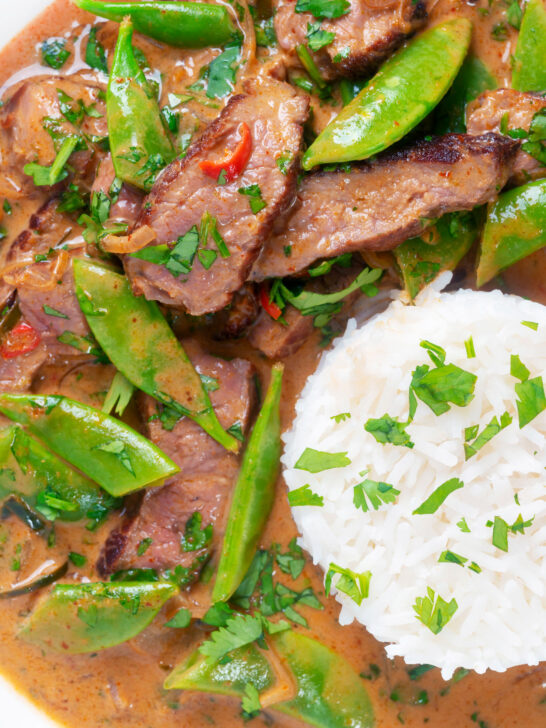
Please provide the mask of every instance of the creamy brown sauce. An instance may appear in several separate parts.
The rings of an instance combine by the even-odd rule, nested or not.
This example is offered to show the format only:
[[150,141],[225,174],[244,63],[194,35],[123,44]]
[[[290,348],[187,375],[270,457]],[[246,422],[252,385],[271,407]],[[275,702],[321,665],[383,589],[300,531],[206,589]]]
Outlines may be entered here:
[[[169,670],[197,646],[205,634],[199,626],[186,630],[168,630],[162,626],[190,596],[170,601],[151,627],[130,642],[97,654],[77,656],[48,655],[14,637],[21,619],[32,607],[37,597],[33,595],[0,602],[0,664],[3,673],[22,691],[56,719],[70,728],[95,728],[114,725],[126,728],[162,728],[166,725],[200,728],[211,725],[233,728],[243,726],[238,700],[199,693],[166,692],[161,686]],[[406,665],[400,660],[388,661],[382,646],[359,625],[340,627],[337,621],[338,607],[335,601],[324,597],[321,573],[308,563],[295,588],[311,585],[326,606],[323,611],[301,608],[313,634],[345,657],[357,671],[371,679],[365,680],[375,711],[377,728],[430,726],[436,728],[460,728],[476,726],[491,728],[543,728],[546,724],[546,665],[514,668],[503,673],[469,674],[458,681],[443,682],[437,669],[429,671],[417,681],[409,681]],[[50,36],[79,37],[88,30],[88,16],[76,10],[67,0],[58,0],[0,54],[0,79],[6,99],[23,78],[49,72],[37,64],[37,43]],[[491,40],[491,29],[499,20],[505,5],[496,2],[488,15],[479,14],[476,4],[438,0],[431,11],[432,21],[451,13],[469,15],[475,22],[473,49],[494,71],[501,85],[509,83],[509,58],[516,34],[509,28],[506,42]],[[45,369],[33,388],[37,391],[55,391],[99,406],[114,373],[110,367],[69,362]],[[137,43],[162,75],[163,93],[178,92],[194,80],[201,65],[210,59],[210,51],[188,52],[168,48],[139,37]],[[56,525],[58,553],[77,552],[87,556],[85,567],[71,566],[70,577],[96,578],[93,569],[102,541],[113,524],[111,520],[94,533],[75,525]],[[295,399],[322,352],[315,337],[287,361],[282,415],[284,429],[290,425]],[[546,253],[542,251],[515,266],[504,274],[505,288],[546,304]],[[279,540],[284,546],[296,535],[282,480],[278,482],[276,503],[261,544],[266,547]],[[10,241],[25,225],[42,200],[39,195],[31,200],[20,200],[13,204],[13,214],[3,220]],[[269,364],[244,343],[205,342],[206,348],[213,354],[249,357],[264,374]],[[301,727],[297,721],[266,712],[251,722],[253,726]],[[217,114],[217,109],[189,109],[187,124],[204,123]],[[105,23],[99,38],[111,51],[117,28]],[[2,564],[14,557],[15,538],[3,544]],[[79,52],[81,40],[71,44],[75,72],[82,69]],[[321,111],[326,117],[336,110],[329,107]],[[478,1],[477,6],[487,9],[487,2]]]

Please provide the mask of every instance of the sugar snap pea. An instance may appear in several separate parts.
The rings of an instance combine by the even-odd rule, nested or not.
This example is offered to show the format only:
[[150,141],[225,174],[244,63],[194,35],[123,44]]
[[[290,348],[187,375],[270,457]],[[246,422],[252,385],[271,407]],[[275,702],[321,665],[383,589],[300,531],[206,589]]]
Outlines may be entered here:
[[176,411],[191,418],[226,449],[237,452],[240,444],[238,440],[226,432],[218,421],[203,383],[169,326],[156,303],[134,295],[126,278],[107,267],[91,260],[75,259],[73,265],[77,299],[95,337],[106,354],[122,374],[135,386]]
[[26,426],[30,432],[41,440],[53,451],[80,470],[114,496],[121,496],[148,486],[160,485],[166,477],[178,471],[178,467],[155,445],[126,424],[87,405],[58,395],[39,395],[3,393],[0,397],[0,411],[12,420]]
[[107,89],[107,115],[109,138],[113,164],[117,177],[144,190],[150,189],[159,171],[174,158],[175,154],[173,146],[163,125],[159,108],[142,70],[137,63],[131,43],[133,28],[129,18],[121,22]]
[[98,0],[73,0],[78,7],[94,14],[120,23],[126,15],[130,17],[137,32],[176,47],[197,48],[222,45],[234,38],[238,34],[231,15],[224,5],[195,2],[181,2],[169,0],[142,0],[138,2],[105,2]]
[[69,654],[78,654],[98,651],[119,644],[132,638],[149,625],[165,602],[179,590],[171,582],[158,582],[67,584],[57,585],[45,598],[41,600],[23,624],[18,635],[25,640],[38,645],[43,649]]
[[447,20],[427,30],[410,41],[389,59],[365,88],[340,113],[317,138],[304,154],[303,167],[308,170],[319,164],[336,163],[365,159],[385,149],[399,140],[418,124],[437,105],[451,85],[459,70],[467,52],[471,37],[472,25],[467,19],[460,17]]
[[280,398],[282,385],[283,365],[278,363],[272,367],[270,384],[260,412],[249,439],[233,494],[216,579],[213,590],[212,599],[214,603],[227,601],[235,591],[244,577],[252,561],[259,538],[272,506],[281,450],[280,431]]
[[510,190],[500,195],[497,201],[490,207],[482,237],[480,254],[477,272],[477,286],[483,286],[500,271],[536,251],[546,246],[546,180],[538,180]]
[[512,76],[512,85],[514,89],[526,92],[546,92],[546,65],[545,61],[546,37],[546,9],[543,0],[528,0],[522,20],[514,56],[514,68]]

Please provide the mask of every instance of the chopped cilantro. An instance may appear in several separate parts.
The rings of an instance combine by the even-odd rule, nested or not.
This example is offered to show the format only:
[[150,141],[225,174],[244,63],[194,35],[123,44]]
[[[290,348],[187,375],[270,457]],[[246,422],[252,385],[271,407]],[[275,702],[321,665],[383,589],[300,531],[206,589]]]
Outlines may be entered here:
[[320,21],[307,24],[307,31],[306,36],[310,50],[315,52],[331,44],[335,38],[335,33],[323,30]]
[[495,515],[493,526],[492,542],[495,547],[506,552],[508,551],[508,523],[503,519]]
[[87,65],[108,75],[108,69],[105,49],[100,42],[96,38],[98,30],[96,26],[90,30],[86,47],[85,57],[85,61]]
[[96,445],[92,449],[101,451],[112,454],[130,473],[134,475],[133,467],[127,449],[126,444],[120,440],[113,440],[107,443]]
[[213,532],[213,528],[212,524],[208,524],[205,528],[201,529],[202,519],[202,514],[196,510],[188,520],[185,526],[185,530],[180,543],[181,552],[191,552],[199,550],[208,546],[212,539]]
[[464,517],[462,517],[456,524],[461,531],[465,533],[470,533],[471,531]]
[[41,55],[43,64],[51,67],[57,70],[61,68],[66,62],[70,56],[70,51],[66,49],[67,40],[63,38],[57,38],[53,37],[44,41],[41,46]]
[[69,560],[76,566],[81,567],[85,565],[88,559],[83,555],[79,553],[75,552],[70,552],[68,556]]
[[335,585],[337,590],[349,596],[359,606],[369,594],[369,587],[372,574],[369,570],[361,573],[354,572],[350,569],[339,566],[334,563],[330,563],[326,576],[325,583],[325,593],[329,596],[331,588],[333,576],[339,574],[340,576]]
[[448,604],[440,595],[436,595],[433,589],[427,586],[427,596],[423,597],[417,597],[413,608],[416,614],[416,618],[435,634],[438,634],[448,623],[458,609],[458,605],[454,597]]
[[[442,364],[431,370],[428,365],[418,366],[413,373],[410,392],[410,401],[412,393],[424,403],[438,416],[450,410],[449,402],[461,407],[468,405],[474,397],[474,388],[477,376],[453,364]],[[410,406],[410,418],[414,415],[416,403]]]
[[[500,418],[500,423],[496,416],[486,425],[482,432],[478,434],[478,425],[471,427],[465,429],[465,442],[464,446],[465,460],[467,460],[474,456],[479,450],[497,434],[511,424],[512,418],[508,412],[504,412]],[[473,442],[468,441],[473,440]]]
[[521,321],[521,324],[537,332],[539,325],[537,322],[530,321]]
[[11,215],[12,213],[12,207],[8,199],[4,199],[2,207],[6,215]]
[[114,410],[117,415],[122,416],[130,401],[135,389],[134,385],[125,378],[120,372],[116,372],[110,386],[103,404],[102,410],[105,414],[109,414]]
[[506,17],[509,24],[514,28],[519,30],[523,16],[523,12],[519,4],[519,0],[511,0],[510,4],[506,11]]
[[190,611],[186,608],[182,607],[169,621],[165,623],[165,627],[176,628],[187,628],[191,623],[192,615]]
[[287,175],[289,171],[294,158],[293,153],[289,150],[283,152],[280,156],[275,159],[275,163],[283,175]]
[[207,83],[206,96],[209,98],[223,98],[232,92],[235,83],[236,75],[236,64],[239,60],[241,47],[239,42],[227,44],[224,49],[209,65],[206,71]]
[[390,484],[382,482],[377,482],[366,478],[364,481],[354,486],[353,503],[356,508],[360,508],[363,512],[368,512],[369,508],[367,498],[373,510],[378,510],[381,505],[394,503],[400,492]]
[[241,442],[245,441],[244,440],[244,435],[241,421],[235,421],[226,431],[232,435]]
[[300,576],[305,566],[305,560],[302,549],[297,545],[295,537],[293,538],[288,545],[288,550],[284,555],[280,551],[280,546],[276,551],[276,560],[278,565],[283,572],[289,574],[294,581]]
[[161,108],[161,115],[167,127],[173,134],[177,134],[179,130],[180,122],[180,114],[170,107],[171,106],[166,105]]
[[[464,567],[469,560],[465,557],[455,553],[454,551],[447,550],[442,552],[438,560],[439,563],[451,563],[459,565]],[[477,573],[481,573],[481,568],[473,561],[468,564],[468,568]]]
[[137,549],[137,556],[143,556],[152,544],[153,543],[153,539],[149,537],[146,537],[139,542]]
[[288,499],[289,505],[293,507],[298,506],[324,506],[324,497],[313,492],[308,484],[306,484],[294,490],[288,492]]
[[244,694],[242,697],[242,709],[243,717],[247,720],[256,717],[262,709],[259,693],[256,687],[251,683],[246,683],[244,690]]
[[542,412],[546,409],[546,398],[543,381],[541,375],[529,380],[530,373],[528,369],[521,361],[518,355],[512,355],[510,374],[521,381],[515,385],[515,391],[518,398],[516,401],[520,429],[529,423]]
[[332,419],[337,423],[339,423],[351,418],[351,414],[348,412],[344,412],[346,413],[340,413],[336,415],[331,416],[330,419]]
[[350,48],[351,47],[347,46],[337,53],[332,59],[334,63],[339,63],[350,55]]
[[205,615],[202,617],[202,621],[206,624],[217,627],[225,626],[229,618],[235,613],[225,602],[217,602],[209,608]]
[[216,662],[233,650],[252,643],[262,637],[263,631],[262,617],[258,616],[254,616],[246,614],[234,614],[234,616],[228,619],[225,626],[219,628],[215,631],[211,633],[209,638],[199,646],[199,652],[207,657],[212,662]]
[[377,419],[369,418],[363,427],[368,433],[372,434],[376,441],[382,444],[392,444],[396,446],[404,446],[412,449],[414,446],[410,436],[406,431],[406,427],[411,423],[407,422],[403,423],[398,421],[387,414],[382,417]]
[[452,478],[437,487],[431,494],[418,508],[413,511],[414,516],[416,514],[422,515],[435,513],[444,502],[449,495],[456,490],[464,487],[464,483],[459,478]]
[[418,680],[426,673],[433,669],[434,669],[435,665],[426,664],[422,664],[416,666],[412,668],[407,670],[410,680],[414,681]]
[[216,251],[208,249],[198,249],[197,256],[201,264],[205,270],[209,270],[215,261],[217,257]]
[[65,166],[70,156],[75,149],[79,142],[79,138],[75,136],[70,136],[65,139],[52,165],[48,167],[43,166],[33,162],[25,164],[23,170],[26,175],[32,176],[36,186],[51,186],[67,177],[68,173]]
[[304,470],[311,473],[316,473],[335,468],[344,467],[351,464],[351,460],[347,457],[347,452],[332,453],[316,450],[312,448],[306,448],[294,466],[295,469]]
[[238,193],[248,196],[250,208],[253,214],[255,215],[267,206],[267,203],[263,200],[260,188],[258,184],[253,184],[245,187],[239,188]]
[[86,193],[79,189],[76,185],[71,183],[62,193],[57,209],[60,212],[65,212],[70,213],[78,211],[86,207],[87,203],[87,197]]
[[46,315],[48,315],[59,318],[68,319],[69,319],[69,316],[53,308],[46,304],[43,305],[43,310]]
[[316,19],[334,18],[338,18],[350,12],[350,2],[347,0],[297,0],[295,10],[296,13],[303,13],[310,12]]
[[330,272],[335,265],[345,268],[350,267],[352,260],[352,253],[345,253],[340,255],[323,261],[315,267],[308,269],[308,274],[312,277],[316,277],[324,275]]
[[465,347],[467,358],[475,358],[476,354],[473,340],[472,335],[469,339],[464,342],[465,343]]

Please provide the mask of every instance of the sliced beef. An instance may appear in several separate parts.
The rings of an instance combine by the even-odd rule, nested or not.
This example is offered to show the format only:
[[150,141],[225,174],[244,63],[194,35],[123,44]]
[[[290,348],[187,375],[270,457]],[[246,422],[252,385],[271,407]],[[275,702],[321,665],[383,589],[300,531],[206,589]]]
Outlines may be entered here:
[[112,191],[112,186],[116,179],[114,168],[111,156],[109,152],[101,161],[97,169],[97,173],[91,190],[92,194],[102,193],[108,196],[112,201],[109,212],[109,218],[114,221],[126,223],[131,226],[135,223],[141,210],[143,195],[139,190],[127,184],[123,184],[118,194]]
[[452,134],[383,155],[375,161],[356,165],[350,171],[316,172],[305,177],[298,193],[297,201],[288,213],[280,219],[252,271],[251,279],[260,280],[270,277],[281,277],[298,273],[318,259],[362,249],[389,250],[411,237],[420,234],[430,221],[448,212],[470,209],[493,199],[508,180],[519,143],[505,136],[490,133],[481,136],[459,135]]
[[[56,77],[28,80],[20,85],[13,95],[0,111],[0,161],[3,173],[0,182],[0,196],[15,199],[28,196],[34,192],[33,179],[22,172],[25,163],[36,162],[45,166],[51,165],[56,157],[56,152],[53,138],[49,130],[61,136],[79,134],[86,135],[88,148],[74,153],[71,157],[71,166],[76,170],[75,177],[77,182],[91,185],[98,153],[97,148],[91,137],[104,137],[108,135],[105,104],[100,95],[101,86],[89,83],[78,76]],[[77,112],[78,118],[72,116],[74,124],[62,114],[59,92],[71,98],[60,97]],[[86,109],[93,109],[92,116],[86,113],[79,103]]]
[[42,342],[38,347],[27,353],[13,358],[4,359],[0,354],[0,391],[24,391],[30,388],[33,379],[37,372],[48,357],[48,353],[46,345]]
[[[57,337],[67,330],[78,336],[89,335],[89,329],[75,297],[72,267],[72,258],[86,254],[80,227],[71,218],[57,210],[58,200],[54,199],[46,203],[30,220],[28,228],[21,233],[12,245],[6,257],[6,267],[19,262],[26,265],[11,271],[6,277],[17,287],[18,302],[23,318],[39,332],[50,354],[71,356],[78,352],[72,347],[59,342]],[[44,256],[45,260],[36,260],[36,256]],[[56,315],[48,312],[54,310]]]
[[[321,20],[321,29],[335,34],[334,40],[329,45],[315,53],[315,59],[324,77],[331,80],[340,76],[360,76],[371,72],[399,46],[407,36],[423,25],[427,16],[425,2],[412,0],[350,0],[350,12],[338,18]],[[294,56],[297,45],[307,42],[308,25],[317,22],[311,13],[299,13],[295,12],[296,4],[293,0],[281,0],[274,21],[276,34],[281,48]]]
[[244,335],[256,320],[259,314],[260,310],[256,289],[254,284],[245,283],[235,294],[230,305],[215,315],[211,327],[212,334],[216,340],[233,339],[237,339]]
[[[467,133],[479,135],[492,131],[499,131],[504,118],[508,129],[521,129],[528,131],[535,114],[546,107],[546,98],[538,94],[521,92],[511,89],[500,89],[484,92],[475,100],[469,104],[466,111],[467,117]],[[539,161],[521,149],[517,153],[514,164],[513,171],[510,181],[514,184],[522,184],[531,179],[546,177],[546,166],[542,165]]]
[[[159,178],[146,201],[136,226],[150,225],[158,236],[153,245],[173,243],[195,226],[199,227],[205,212],[217,219],[217,228],[231,253],[229,257],[218,256],[207,271],[196,254],[190,273],[179,277],[172,275],[166,267],[130,257],[125,257],[125,267],[135,292],[168,305],[182,307],[195,316],[217,311],[229,304],[235,291],[241,287],[275,220],[292,201],[295,191],[302,126],[307,114],[308,101],[297,95],[289,85],[272,80],[260,79],[248,88],[248,94],[233,96],[217,119],[192,146],[185,158],[175,160]],[[239,138],[239,130],[242,123],[248,124],[252,139],[252,151],[243,173],[223,186],[202,171],[199,165],[206,160],[222,160],[227,147],[233,150]],[[238,191],[257,184],[266,207],[254,214],[250,206],[251,199]],[[208,249],[217,249],[210,240]]]
[[[178,566],[192,571],[210,549],[214,552],[222,541],[224,513],[238,470],[238,458],[225,450],[187,417],[179,420],[170,431],[164,429],[157,415],[157,403],[149,397],[143,397],[142,413],[145,424],[145,434],[179,465],[181,472],[166,481],[162,487],[148,490],[139,506],[132,505],[120,527],[110,533],[97,565],[102,576],[121,569],[134,568],[152,568],[161,570]],[[185,347],[199,372],[216,380],[219,387],[210,393],[212,402],[221,424],[227,428],[239,422],[243,433],[247,429],[253,404],[253,369],[250,363],[241,359],[226,361],[200,353],[185,343]],[[181,546],[187,523],[194,513],[201,513],[201,528],[213,524],[212,545],[196,551],[184,551]],[[151,539],[145,552],[138,556],[138,546],[146,539]]]

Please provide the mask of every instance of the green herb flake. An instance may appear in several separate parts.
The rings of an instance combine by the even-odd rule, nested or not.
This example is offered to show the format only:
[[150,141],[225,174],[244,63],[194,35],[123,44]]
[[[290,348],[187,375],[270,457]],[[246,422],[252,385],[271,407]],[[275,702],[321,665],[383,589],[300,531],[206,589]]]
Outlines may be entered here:
[[418,680],[425,674],[436,667],[434,665],[426,664],[422,664],[416,666],[412,668],[407,670],[410,680],[414,681]]
[[43,310],[46,315],[48,315],[59,318],[68,319],[69,319],[69,316],[53,308],[46,304],[43,305]]
[[347,0],[297,0],[295,8],[295,13],[303,13],[310,12],[316,19],[337,18],[350,13],[350,2]]
[[465,460],[468,460],[475,455],[487,443],[496,435],[511,424],[512,418],[508,412],[504,412],[499,419],[495,415],[485,427],[481,433],[477,434],[478,429],[478,425],[465,429],[465,442],[464,446]]
[[154,539],[147,537],[140,541],[137,547],[137,556],[143,556],[152,544]]
[[464,483],[459,478],[452,478],[437,487],[431,494],[418,508],[413,511],[413,515],[427,515],[435,513],[444,502],[449,495],[456,490],[464,487]]
[[108,75],[108,69],[105,49],[97,39],[98,28],[95,26],[90,30],[87,42],[85,56],[85,61],[87,65]]
[[336,415],[331,416],[330,419],[334,420],[337,424],[351,418],[351,413],[347,412],[343,413],[340,413]]
[[[428,365],[418,366],[413,373],[411,385],[411,392],[423,402],[438,416],[448,411],[451,403],[461,407],[468,405],[474,397],[474,389],[477,376],[453,364],[442,364],[431,370]],[[414,416],[415,406],[410,408],[410,417]]]
[[356,604],[360,606],[363,600],[369,596],[369,587],[372,574],[369,570],[361,573],[354,572],[350,569],[339,566],[334,563],[330,563],[326,576],[325,583],[325,591],[326,595],[330,594],[333,579],[334,575],[341,575],[335,585],[336,589],[350,597]]
[[462,532],[466,533],[470,533],[471,531],[467,523],[465,518],[464,517],[459,520],[456,525],[461,531]]
[[203,549],[209,545],[212,539],[213,533],[213,524],[208,524],[205,528],[201,528],[202,522],[202,515],[199,511],[195,511],[186,523],[184,534],[182,535],[180,544],[181,552],[191,552]]
[[75,552],[70,552],[68,556],[69,560],[77,567],[81,567],[85,565],[88,559],[83,555],[79,553]]
[[315,21],[317,22],[307,24],[307,31],[306,36],[309,48],[311,51],[315,52],[331,44],[335,38],[335,33],[323,30],[320,21]]
[[506,552],[508,551],[508,531],[509,527],[507,522],[503,519],[495,515],[493,526],[492,542],[495,547]]
[[125,378],[120,372],[116,372],[106,396],[101,410],[106,414],[110,414],[113,410],[118,416],[122,416],[130,401],[135,390],[134,385]]
[[473,340],[472,336],[464,342],[467,358],[471,359],[476,357],[476,354]]
[[324,504],[324,497],[313,492],[308,484],[306,484],[294,490],[288,492],[288,502],[291,507],[300,506],[318,506],[322,507]]
[[354,486],[353,503],[355,507],[360,509],[365,512],[369,511],[368,498],[372,508],[377,511],[382,504],[391,504],[395,502],[396,498],[401,492],[389,484],[366,479],[362,482]]
[[264,200],[263,201],[261,190],[258,184],[253,184],[245,187],[239,188],[238,192],[243,195],[246,195],[249,199],[250,208],[253,214],[257,214],[268,205]]
[[191,623],[192,615],[189,609],[182,607],[164,626],[172,628],[183,629],[188,627]]
[[244,694],[241,701],[243,718],[246,720],[252,719],[258,715],[262,708],[260,701],[259,693],[256,687],[251,683],[246,683],[244,690]]
[[537,331],[539,326],[540,325],[536,322],[530,321],[521,321],[522,325],[535,331]]
[[413,608],[416,614],[416,618],[424,624],[434,634],[438,634],[450,621],[459,607],[454,597],[448,604],[441,596],[436,594],[432,588],[427,587],[427,596],[423,597],[417,597]]
[[289,150],[283,152],[280,156],[275,159],[275,163],[283,175],[287,175],[289,171],[294,158],[293,153]]
[[347,452],[332,453],[316,450],[312,448],[306,448],[294,466],[295,469],[302,470],[312,473],[316,473],[335,468],[344,467],[351,464],[351,460],[347,457]]
[[107,443],[94,446],[92,449],[101,451],[112,454],[122,465],[127,470],[134,475],[134,471],[127,448],[125,443],[120,440],[114,440]]
[[232,92],[235,84],[237,63],[239,61],[241,48],[240,43],[232,44],[225,45],[225,49],[210,63],[206,72],[207,83],[206,96],[211,99],[216,98],[223,98]]
[[467,564],[469,559],[454,552],[449,550],[445,550],[440,556],[438,560],[439,563],[452,563],[463,567],[467,565],[469,569],[477,573],[481,573],[481,569],[476,563],[472,561]]
[[515,385],[515,391],[518,398],[516,401],[520,429],[529,423],[546,409],[546,398],[543,381],[542,377],[539,376]]
[[41,55],[43,64],[57,70],[63,67],[70,56],[70,51],[66,49],[67,40],[63,38],[53,38],[53,37],[44,41],[41,46]]
[[40,165],[34,162],[25,164],[22,171],[27,175],[33,177],[34,184],[37,186],[51,186],[64,179],[68,176],[68,172],[65,168],[66,163],[79,142],[79,137],[71,136],[66,138],[62,144],[52,165],[48,167]]
[[405,431],[410,422],[402,423],[386,414],[382,417],[377,419],[369,418],[363,427],[368,433],[372,434],[376,441],[382,444],[388,444],[413,448],[414,444],[411,440],[410,435]]
[[254,616],[246,614],[237,614],[227,620],[226,625],[211,633],[209,638],[198,647],[200,653],[204,655],[212,662],[216,662],[220,660],[233,650],[252,643],[262,637],[263,631],[262,618],[259,616]]

